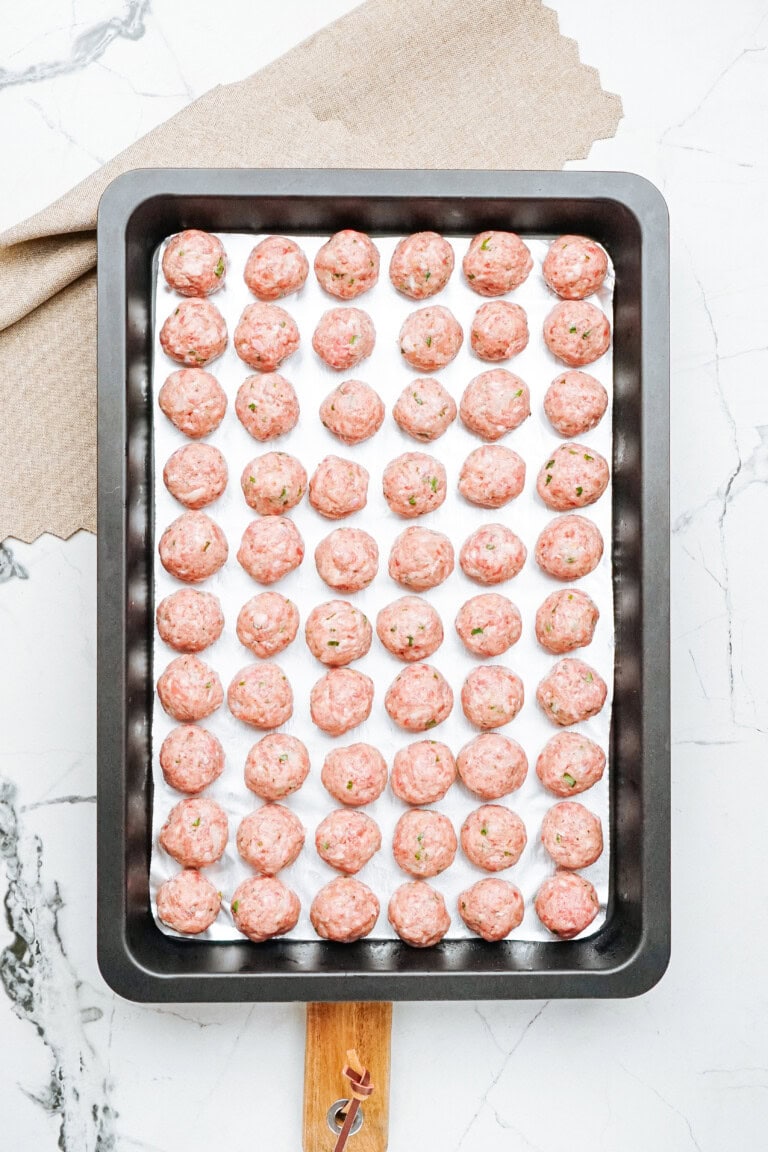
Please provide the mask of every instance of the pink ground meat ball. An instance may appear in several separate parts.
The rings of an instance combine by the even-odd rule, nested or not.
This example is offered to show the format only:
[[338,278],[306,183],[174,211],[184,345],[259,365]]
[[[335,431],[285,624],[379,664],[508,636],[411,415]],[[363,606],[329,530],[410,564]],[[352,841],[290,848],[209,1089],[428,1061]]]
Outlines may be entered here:
[[305,841],[305,830],[297,816],[287,808],[279,804],[269,803],[246,816],[239,825],[236,841],[240,856],[262,875],[273,876],[282,869],[290,866],[299,856]]
[[162,534],[159,545],[160,560],[166,570],[178,579],[188,583],[195,583],[209,578],[223,566],[228,556],[228,544],[223,532],[215,522],[203,512],[189,511],[177,518]]
[[310,771],[310,759],[306,748],[302,742],[295,737],[279,732],[266,735],[251,748],[246,759],[244,775],[246,787],[267,802],[280,800],[295,792],[303,785]]
[[457,416],[457,408],[454,400],[438,380],[430,378],[418,378],[405,386],[393,410],[393,417],[402,430],[416,439],[423,441],[432,441],[442,436]]
[[400,240],[395,249],[390,264],[389,273],[392,284],[399,292],[413,300],[422,300],[433,296],[444,288],[451,276],[455,262],[453,250],[449,242],[436,232],[426,231],[412,234]]
[[382,794],[387,782],[387,765],[381,753],[371,745],[358,743],[342,748],[334,748],[326,755],[321,775],[322,782],[327,791],[339,802],[351,807],[359,807],[373,802]]
[[466,819],[461,830],[461,844],[466,857],[474,864],[488,871],[502,871],[517,863],[527,843],[527,836],[524,823],[518,815],[504,806],[488,804],[476,809]]
[[371,889],[361,882],[351,877],[339,877],[329,883],[318,892],[311,905],[310,918],[315,931],[321,938],[342,943],[351,943],[368,935],[373,929],[380,913],[379,901]]
[[314,656],[324,664],[333,667],[343,666],[366,655],[372,643],[372,627],[367,617],[349,602],[342,600],[331,600],[314,608],[307,619],[305,631],[307,645]]
[[526,471],[525,461],[515,452],[505,446],[492,444],[479,447],[471,452],[462,466],[458,487],[465,499],[479,507],[497,509],[519,496],[524,487]]
[[386,467],[383,474],[383,492],[390,509],[396,514],[406,518],[412,518],[434,511],[444,503],[447,492],[447,480],[444,466],[437,459],[424,453],[410,452],[402,455],[391,461]]
[[523,922],[524,910],[524,900],[519,890],[509,882],[493,877],[489,877],[474,884],[459,895],[458,908],[462,919],[468,928],[488,942],[495,942],[503,939]]
[[221,635],[224,625],[224,618],[219,599],[210,593],[184,588],[166,597],[158,605],[156,612],[157,627],[161,639],[171,647],[180,652],[193,653],[201,651],[216,641]]
[[390,685],[385,698],[385,708],[391,719],[400,726],[409,731],[427,731],[442,723],[453,709],[453,693],[448,683],[435,668],[427,664],[415,664],[403,670]]
[[259,658],[268,658],[278,654],[291,644],[297,635],[300,619],[298,610],[291,600],[275,592],[264,592],[248,600],[239,613],[236,628],[237,636],[241,643]]
[[254,580],[262,584],[272,584],[300,566],[304,557],[304,542],[293,521],[283,516],[266,516],[252,522],[245,530],[237,556],[238,561]]
[[580,371],[569,371],[553,379],[546,393],[543,404],[545,413],[553,427],[561,436],[568,438],[584,434],[598,425],[607,410],[608,394],[602,384],[593,377]]
[[608,263],[605,251],[595,242],[585,237],[576,235],[563,235],[552,243],[544,260],[542,270],[544,278],[549,287],[561,297],[570,300],[580,300],[598,291],[602,285],[607,272]]
[[340,736],[363,723],[370,716],[374,692],[373,681],[363,673],[347,668],[334,668],[314,684],[310,696],[310,710],[313,721],[321,730],[332,736]]
[[546,814],[542,824],[541,839],[546,850],[557,865],[569,869],[579,869],[588,867],[598,859],[603,850],[602,824],[599,818],[578,802],[565,801],[553,806]]
[[494,585],[507,581],[517,575],[525,563],[527,552],[521,540],[506,526],[500,524],[482,525],[465,542],[460,553],[460,565],[465,575],[481,584]]
[[247,666],[236,673],[229,685],[227,693],[228,707],[233,716],[245,723],[260,729],[275,729],[289,720],[293,711],[293,695],[290,683],[280,667],[267,662]]
[[191,367],[203,367],[221,355],[227,345],[228,335],[225,321],[217,308],[206,299],[185,299],[165,321],[160,331],[159,338],[162,349],[173,360]]
[[363,509],[367,502],[369,474],[363,465],[331,455],[324,458],[318,466],[310,481],[309,490],[309,501],[313,508],[328,519],[340,519]]
[[224,457],[218,449],[208,444],[188,444],[176,450],[167,461],[163,473],[163,479],[167,489],[176,500],[193,510],[203,508],[218,499],[226,488],[228,477],[227,465]]
[[520,613],[516,606],[505,597],[494,593],[480,594],[466,602],[459,611],[455,623],[457,633],[468,651],[480,657],[491,657],[501,655],[519,640],[522,630],[522,622]]
[[284,360],[295,353],[301,343],[297,325],[288,312],[274,304],[259,302],[246,306],[237,325],[234,336],[235,349],[241,360],[261,372],[273,373]]
[[600,309],[585,301],[562,301],[554,307],[545,320],[543,332],[545,343],[555,356],[571,367],[580,367],[598,360],[610,347],[611,332],[609,321]]
[[568,511],[575,508],[581,508],[595,503],[606,490],[609,480],[609,468],[604,458],[593,449],[572,442],[558,447],[540,470],[537,480],[537,492],[547,506],[556,511]]
[[195,725],[186,724],[172,730],[164,740],[159,753],[160,764],[166,784],[178,791],[193,794],[201,792],[218,778],[223,772],[225,761],[224,751],[219,741],[212,733]]
[[456,763],[450,750],[445,744],[430,740],[423,740],[411,744],[399,750],[395,755],[391,776],[392,792],[406,803],[414,805],[430,804],[442,800],[456,779]]
[[381,832],[375,821],[361,812],[346,810],[338,810],[329,814],[316,829],[315,842],[317,853],[327,864],[346,874],[355,874],[366,864],[381,847]]
[[162,884],[157,893],[157,915],[161,921],[177,932],[195,935],[205,931],[216,921],[221,905],[221,893],[196,869],[185,869]]
[[565,797],[581,793],[589,789],[602,778],[606,763],[606,755],[600,746],[579,733],[561,732],[550,739],[537,759],[536,772],[543,786],[556,796]]
[[602,558],[604,545],[601,533],[592,521],[577,515],[565,515],[555,519],[543,530],[537,541],[535,553],[536,562],[545,572],[559,580],[572,581],[591,573],[597,566]]
[[349,370],[371,355],[375,346],[376,334],[373,322],[367,313],[354,307],[330,309],[322,315],[313,335],[312,345],[316,353],[328,366],[337,371]]
[[308,260],[298,244],[287,238],[279,236],[269,236],[261,241],[252,249],[245,266],[244,279],[248,288],[259,300],[268,302],[277,300],[298,291],[305,283],[309,269]]
[[298,459],[284,452],[270,452],[249,462],[241,474],[241,486],[246,503],[260,515],[279,515],[297,506],[307,489],[307,473]]
[[269,373],[262,376],[255,375],[247,378],[238,390],[235,406],[237,416],[241,423],[254,439],[263,442],[285,434],[295,427],[299,418],[299,403],[293,386],[283,377],[276,373]]
[[223,245],[216,236],[200,230],[190,229],[173,236],[165,247],[162,259],[162,272],[169,287],[187,297],[206,297],[222,287],[226,277],[227,260]]
[[539,684],[536,695],[538,702],[551,721],[564,727],[586,720],[600,712],[605,702],[607,694],[606,684],[596,671],[586,663],[576,658],[566,658],[559,661]]
[[270,877],[252,877],[243,882],[234,892],[231,903],[233,919],[237,929],[255,943],[260,943],[272,938],[284,935],[296,926],[300,913],[300,902],[295,893],[279,881]]
[[519,354],[528,344],[529,336],[526,313],[520,306],[504,301],[493,301],[482,305],[476,312],[471,325],[470,340],[472,349],[479,358],[487,361],[496,362],[509,359]]
[[520,788],[526,779],[528,771],[527,757],[519,744],[496,733],[483,733],[462,748],[457,757],[457,770],[465,786],[482,800],[496,800]]
[[505,667],[498,665],[484,665],[473,670],[467,677],[462,688],[461,699],[463,711],[469,722],[483,729],[492,729],[505,725],[515,718],[524,704],[524,691],[521,679]]
[[427,879],[437,875],[449,867],[454,860],[458,844],[453,827],[449,819],[438,812],[417,808],[404,813],[397,822],[393,837],[393,856],[400,868],[417,878]]
[[592,641],[599,614],[598,608],[588,595],[576,589],[553,592],[543,603],[537,611],[535,626],[537,641],[552,654],[562,654],[589,645]]
[[520,426],[531,414],[529,388],[520,378],[502,368],[482,372],[470,382],[462,396],[460,406],[460,415],[465,426],[486,440],[494,441]]
[[371,289],[378,280],[380,260],[378,249],[367,234],[350,229],[346,229],[336,233],[318,250],[314,263],[315,274],[321,287],[332,296],[346,300],[355,298]]
[[159,834],[159,840],[162,848],[185,868],[201,868],[215,864],[223,855],[228,839],[228,825],[226,813],[215,801],[200,797],[191,797],[176,804],[169,814]]
[[440,306],[429,306],[411,313],[402,325],[398,339],[401,353],[409,365],[421,371],[432,371],[444,367],[454,359],[463,344],[463,331],[457,320],[447,308]]
[[388,919],[398,936],[406,943],[414,947],[430,947],[438,944],[449,930],[451,921],[442,895],[424,881],[413,881],[402,885],[393,893],[388,906]]
[[186,436],[197,439],[208,435],[218,427],[222,420],[227,406],[227,397],[215,377],[199,368],[184,368],[171,373],[163,384],[158,395],[158,403],[165,416]]
[[419,526],[411,526],[399,535],[394,542],[389,557],[388,571],[391,578],[403,586],[416,591],[424,591],[442,584],[452,573],[455,563],[454,550],[448,536]]
[[438,614],[430,604],[420,597],[408,596],[400,599],[381,610],[377,618],[377,634],[383,646],[394,655],[407,662],[423,661],[432,655],[442,644],[444,636],[442,623]]
[[315,561],[318,574],[329,587],[342,592],[356,592],[366,588],[374,579],[378,570],[378,548],[374,539],[367,533],[359,529],[339,528],[322,540],[315,550]]
[[586,929],[597,916],[600,906],[596,890],[590,882],[576,873],[560,870],[543,882],[535,899],[534,906],[539,919],[550,931],[564,939],[572,939]]
[[197,721],[210,715],[220,707],[223,701],[223,690],[218,675],[210,666],[193,655],[182,655],[173,660],[158,679],[157,690],[160,701],[166,713],[179,722]]
[[463,273],[472,289],[482,296],[499,296],[515,289],[523,283],[532,269],[533,261],[529,250],[517,233],[489,230],[480,233],[473,238],[463,261]]
[[338,387],[327,396],[321,405],[319,412],[322,424],[344,444],[353,445],[363,442],[375,434],[382,425],[385,415],[384,403],[372,387],[358,380],[343,381]]

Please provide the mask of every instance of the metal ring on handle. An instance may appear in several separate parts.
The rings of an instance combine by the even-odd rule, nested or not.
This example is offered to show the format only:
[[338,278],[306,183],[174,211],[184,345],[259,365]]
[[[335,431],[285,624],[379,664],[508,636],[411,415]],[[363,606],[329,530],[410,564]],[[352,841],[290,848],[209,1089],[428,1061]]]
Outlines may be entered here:
[[[351,1102],[347,1099],[340,1099],[331,1105],[327,1113],[327,1120],[328,1126],[332,1133],[338,1136],[343,1126],[343,1121],[338,1121],[338,1115],[341,1110],[346,1108]],[[362,1109],[358,1109],[351,1127],[350,1136],[355,1134],[363,1127],[363,1114]]]

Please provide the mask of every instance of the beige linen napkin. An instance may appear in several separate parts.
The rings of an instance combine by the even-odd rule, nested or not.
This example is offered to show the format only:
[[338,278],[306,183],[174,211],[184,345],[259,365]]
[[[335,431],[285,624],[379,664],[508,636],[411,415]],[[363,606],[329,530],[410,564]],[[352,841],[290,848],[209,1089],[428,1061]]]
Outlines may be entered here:
[[613,136],[622,113],[619,97],[603,92],[595,69],[580,64],[576,42],[559,35],[556,15],[537,0],[370,0],[251,78],[213,90],[144,137],[45,210],[0,236],[0,540],[10,535],[29,542],[46,530],[64,538],[81,528],[96,530],[96,408],[95,227],[98,200],[116,174],[136,167],[305,167],[539,169],[560,168],[566,160],[586,157],[594,140]]

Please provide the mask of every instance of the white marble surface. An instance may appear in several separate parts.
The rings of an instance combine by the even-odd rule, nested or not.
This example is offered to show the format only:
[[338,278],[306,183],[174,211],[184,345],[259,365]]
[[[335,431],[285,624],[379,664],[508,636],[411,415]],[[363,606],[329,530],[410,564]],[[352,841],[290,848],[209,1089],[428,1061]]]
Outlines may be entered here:
[[[394,1025],[391,1147],[483,1151],[725,1152],[764,1147],[768,1092],[768,996],[762,959],[768,939],[762,799],[768,736],[765,660],[768,638],[763,586],[768,510],[768,310],[765,306],[768,184],[768,12],[757,2],[592,0],[556,0],[562,30],[578,39],[583,57],[624,100],[625,117],[614,140],[597,143],[582,168],[630,169],[652,178],[666,194],[672,215],[673,636],[673,955],[668,975],[639,1001],[396,1005]],[[209,1147],[299,1149],[303,1027],[302,1006],[135,1007],[111,995],[95,964],[95,540],[82,534],[65,543],[51,538],[11,548],[30,576],[0,582],[0,666],[3,736],[0,746],[0,845],[20,933],[35,934],[39,947],[31,968],[9,929],[0,926],[0,979],[16,1000],[0,995],[0,1110],[3,1148],[74,1152],[201,1152]],[[249,73],[352,5],[345,0],[281,0],[281,4],[156,0],[43,0],[4,11],[0,53],[0,136],[3,157],[0,227],[44,205],[120,148],[215,83]],[[281,1127],[273,1101],[295,1102]]]

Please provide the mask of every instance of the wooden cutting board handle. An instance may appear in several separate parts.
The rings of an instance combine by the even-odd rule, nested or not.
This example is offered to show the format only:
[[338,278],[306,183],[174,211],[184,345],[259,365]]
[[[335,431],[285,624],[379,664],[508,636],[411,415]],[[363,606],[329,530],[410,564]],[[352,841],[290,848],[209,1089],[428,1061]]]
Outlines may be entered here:
[[327,1124],[327,1112],[335,1101],[349,1097],[350,1087],[342,1073],[348,1050],[355,1049],[361,1063],[369,1072],[374,1091],[362,1105],[363,1125],[348,1141],[347,1152],[386,1152],[388,1141],[390,1057],[392,1004],[377,1002],[350,1002],[346,1003],[308,1003],[307,1012],[304,1086],[303,1152],[333,1152],[337,1138]]

